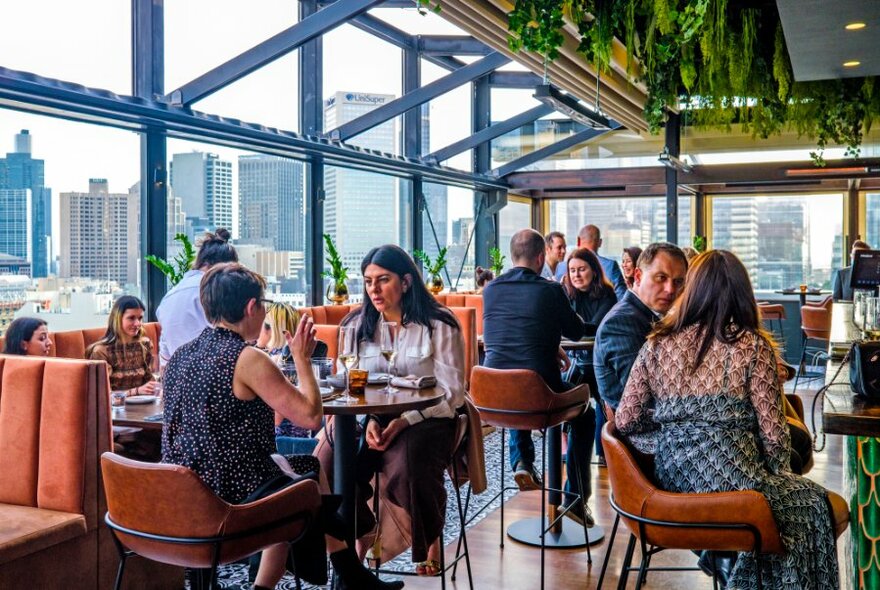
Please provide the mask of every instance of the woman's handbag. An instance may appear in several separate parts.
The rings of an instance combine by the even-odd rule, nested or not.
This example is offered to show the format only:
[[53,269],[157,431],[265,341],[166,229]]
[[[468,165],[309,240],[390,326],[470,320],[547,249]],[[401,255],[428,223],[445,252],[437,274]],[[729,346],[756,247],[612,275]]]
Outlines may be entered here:
[[849,355],[850,359],[850,379],[851,389],[858,395],[869,397],[880,397],[880,341],[856,341],[852,345]]

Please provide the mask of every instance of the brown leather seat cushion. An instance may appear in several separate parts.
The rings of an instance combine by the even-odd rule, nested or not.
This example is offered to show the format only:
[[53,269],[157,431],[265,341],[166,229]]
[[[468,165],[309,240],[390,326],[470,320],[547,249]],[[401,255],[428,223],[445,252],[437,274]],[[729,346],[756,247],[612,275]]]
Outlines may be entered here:
[[43,550],[77,537],[86,533],[86,521],[83,515],[23,506],[0,504],[0,563],[6,563]]
[[828,491],[828,496],[832,511],[832,519],[834,524],[836,537],[840,537],[847,528],[849,524],[850,516],[849,508],[844,498],[834,492]]

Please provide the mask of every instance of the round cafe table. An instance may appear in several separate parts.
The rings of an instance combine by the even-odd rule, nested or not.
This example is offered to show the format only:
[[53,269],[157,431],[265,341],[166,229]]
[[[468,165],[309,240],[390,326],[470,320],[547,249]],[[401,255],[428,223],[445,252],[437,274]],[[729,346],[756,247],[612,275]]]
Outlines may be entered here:
[[375,386],[368,385],[364,395],[353,396],[359,401],[347,404],[333,401],[323,403],[324,415],[334,416],[334,493],[342,495],[341,516],[349,524],[350,536],[347,540],[353,543],[355,530],[355,471],[358,438],[357,429],[357,415],[398,415],[405,411],[423,409],[437,404],[444,399],[444,392],[438,388],[428,388],[417,390],[399,388],[399,392],[391,394],[381,393],[384,384]]

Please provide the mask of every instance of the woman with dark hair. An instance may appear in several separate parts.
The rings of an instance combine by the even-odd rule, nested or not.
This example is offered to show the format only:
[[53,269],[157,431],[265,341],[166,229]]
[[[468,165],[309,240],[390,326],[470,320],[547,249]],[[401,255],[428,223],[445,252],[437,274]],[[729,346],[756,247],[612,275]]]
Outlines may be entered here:
[[216,264],[239,261],[235,247],[228,243],[231,236],[226,228],[219,228],[213,233],[207,232],[199,244],[198,253],[191,270],[186,272],[180,282],[167,292],[157,308],[156,315],[161,327],[159,346],[160,367],[164,367],[178,347],[195,338],[209,325],[200,301],[199,285],[204,273]]
[[625,282],[628,289],[632,289],[634,285],[634,272],[638,263],[638,259],[641,255],[642,249],[636,246],[631,246],[633,247],[624,248],[621,259],[621,267]]
[[[579,248],[570,253],[566,262],[566,273],[562,279],[562,284],[572,308],[585,322],[585,336],[595,336],[599,325],[604,317],[617,302],[617,297],[612,284],[606,277],[597,255],[587,248]],[[572,363],[564,379],[573,385],[588,383],[591,392],[598,394],[598,387],[593,366],[592,350],[582,350],[569,353]],[[586,422],[574,421],[570,423],[572,428],[586,426],[589,430],[579,433],[586,440],[594,440],[596,452],[600,465],[604,464],[604,454],[601,444],[601,428],[604,423],[604,414],[601,410],[595,413],[595,418]],[[591,449],[586,449],[587,456],[579,461],[587,466],[586,477],[582,478],[585,485],[584,491],[587,498],[590,494],[589,467]],[[574,473],[574,464],[578,459],[572,458],[568,471]],[[571,487],[571,479],[566,484],[568,490],[578,492]],[[595,412],[592,406],[587,412]]]
[[[790,472],[791,447],[777,371],[777,358],[773,343],[763,330],[748,272],[740,260],[729,251],[711,250],[696,257],[689,270],[686,285],[677,305],[655,328],[635,361],[615,418],[620,433],[629,434],[656,430],[655,476],[663,489],[684,494],[755,489],[767,498],[786,551],[781,555],[763,556],[763,581],[766,588],[838,589],[839,580],[834,525],[826,492],[820,485]],[[753,553],[739,553],[727,588],[750,589],[757,587],[756,561]]]
[[[342,325],[355,327],[359,344],[359,367],[372,371],[386,370],[386,365],[380,354],[380,325],[383,321],[396,323],[398,353],[396,366],[401,375],[436,376],[436,387],[445,393],[445,401],[421,411],[408,411],[397,417],[369,417],[365,426],[364,437],[368,450],[360,456],[361,497],[365,502],[370,496],[369,477],[377,471],[382,471],[380,497],[393,505],[400,535],[383,536],[382,555],[384,561],[405,549],[409,538],[417,571],[420,575],[434,575],[439,571],[440,534],[445,520],[446,498],[444,474],[452,447],[455,428],[453,419],[464,404],[464,339],[455,316],[429,293],[412,258],[396,245],[383,245],[368,252],[361,264],[365,293],[363,305],[343,320]],[[333,464],[326,444],[319,451],[323,465]],[[400,524],[400,518],[409,520],[408,524]]]
[[48,336],[47,323],[42,319],[26,317],[16,318],[10,325],[5,332],[5,344],[3,353],[8,354],[32,356],[48,356],[51,349],[52,343]]
[[475,269],[475,285],[478,292],[482,291],[482,290],[490,281],[494,280],[495,276],[493,272],[489,269],[484,268],[478,265]]
[[157,385],[152,375],[153,359],[152,343],[145,334],[143,328],[144,304],[136,297],[127,295],[118,298],[114,303],[108,319],[108,327],[104,337],[87,348],[85,354],[88,359],[105,361],[109,366],[111,390],[124,390],[127,396],[154,394]]
[[[221,499],[233,505],[255,501],[295,482],[284,474],[271,456],[275,453],[274,415],[276,411],[293,423],[309,429],[319,429],[323,415],[319,388],[310,367],[310,356],[316,344],[311,318],[302,319],[294,335],[284,334],[299,374],[299,388],[292,385],[265,352],[247,343],[256,339],[265,320],[264,278],[235,262],[213,266],[201,281],[201,301],[210,324],[196,339],[182,346],[166,367],[164,421],[162,436],[162,462],[190,467]],[[320,540],[324,538],[332,563],[344,589],[386,590],[403,587],[400,583],[383,583],[361,564],[353,550],[345,545],[346,528],[335,512],[339,504],[328,499],[306,538],[294,545],[292,555],[297,575],[312,584],[326,584],[326,562]],[[284,572],[288,556],[288,544],[278,544],[264,550],[254,589],[274,588]],[[317,473],[320,467],[314,456],[290,456],[292,470],[302,474]]]

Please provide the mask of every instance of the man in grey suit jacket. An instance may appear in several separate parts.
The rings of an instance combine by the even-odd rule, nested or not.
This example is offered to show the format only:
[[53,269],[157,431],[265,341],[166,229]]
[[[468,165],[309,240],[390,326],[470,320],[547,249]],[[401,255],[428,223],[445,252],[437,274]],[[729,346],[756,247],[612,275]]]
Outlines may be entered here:
[[[832,295],[834,301],[853,301],[853,292],[850,283],[852,269],[851,265],[842,269],[837,270],[833,280]],[[851,264],[855,257],[856,252],[860,250],[869,250],[870,246],[865,242],[861,240],[856,240],[852,246],[850,258]]]
[[[618,301],[622,300],[627,290],[626,283],[621,270],[618,264],[615,260],[601,256],[598,251],[602,244],[601,234],[599,228],[591,223],[581,228],[578,234],[577,243],[577,248],[586,248],[592,251],[598,258],[606,277],[613,285]],[[556,267],[556,280],[560,281],[567,271],[567,264],[563,262]]]
[[670,243],[655,243],[648,246],[639,258],[634,277],[634,286],[607,314],[598,328],[594,351],[594,369],[600,397],[616,409],[620,401],[631,368],[655,321],[668,312],[683,288],[688,265],[686,257],[680,248]]

